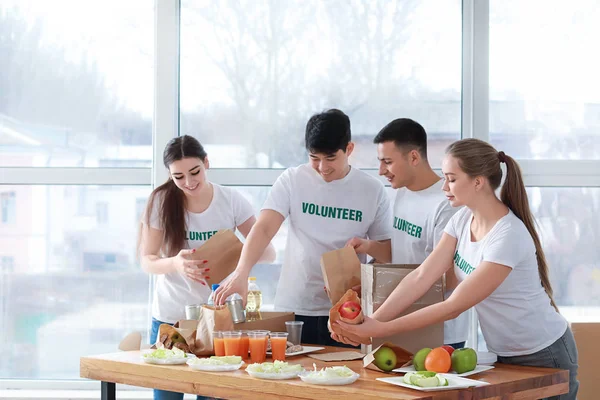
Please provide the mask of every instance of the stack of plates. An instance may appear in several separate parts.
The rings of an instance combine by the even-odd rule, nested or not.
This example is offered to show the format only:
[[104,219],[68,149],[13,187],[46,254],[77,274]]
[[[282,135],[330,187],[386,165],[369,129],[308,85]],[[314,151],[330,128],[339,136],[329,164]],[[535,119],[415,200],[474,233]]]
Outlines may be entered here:
[[493,353],[489,352],[477,352],[477,364],[480,365],[493,365],[496,361],[497,363],[497,355]]

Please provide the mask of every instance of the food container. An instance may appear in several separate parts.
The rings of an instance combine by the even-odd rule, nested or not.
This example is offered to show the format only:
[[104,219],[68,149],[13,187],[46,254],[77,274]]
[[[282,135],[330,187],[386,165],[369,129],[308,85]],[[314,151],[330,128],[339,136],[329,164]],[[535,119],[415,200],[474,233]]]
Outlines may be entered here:
[[245,316],[244,312],[243,301],[240,295],[235,293],[226,299],[226,304],[231,313],[232,319],[234,323],[238,323],[245,322]]

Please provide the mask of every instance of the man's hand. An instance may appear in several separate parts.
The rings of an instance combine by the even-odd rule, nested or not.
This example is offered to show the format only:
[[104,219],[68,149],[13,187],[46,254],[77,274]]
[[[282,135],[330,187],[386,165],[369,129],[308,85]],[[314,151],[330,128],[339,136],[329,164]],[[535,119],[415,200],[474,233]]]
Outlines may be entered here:
[[247,302],[248,282],[248,277],[246,276],[240,275],[234,272],[231,276],[224,280],[217,290],[216,292],[214,301],[216,305],[220,305],[224,304],[228,296],[237,293],[242,297],[244,308]]
[[355,252],[358,254],[367,254],[370,246],[369,240],[356,237],[354,237],[348,241],[345,246],[346,247],[350,247],[354,248]]

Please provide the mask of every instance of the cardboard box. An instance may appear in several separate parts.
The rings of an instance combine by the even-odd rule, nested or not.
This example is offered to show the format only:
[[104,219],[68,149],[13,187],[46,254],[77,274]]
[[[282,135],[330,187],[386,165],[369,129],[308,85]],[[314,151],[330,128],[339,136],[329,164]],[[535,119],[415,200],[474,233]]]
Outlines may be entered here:
[[287,332],[285,322],[295,320],[295,314],[292,312],[264,312],[260,311],[257,316],[260,319],[250,319],[247,313],[247,321],[233,325],[235,330],[267,330],[273,332]]
[[600,322],[573,322],[571,325],[578,351],[578,378],[580,385],[577,398],[580,400],[588,400],[597,399],[600,388],[600,383],[597,378],[597,374],[600,368],[600,346],[598,346],[598,337],[600,337]]
[[[369,317],[378,309],[402,280],[419,265],[395,264],[361,264],[361,278],[362,284],[361,301],[364,314]],[[435,347],[443,345],[444,331],[444,324],[441,322],[421,329],[381,338],[374,338],[372,345],[361,345],[362,354],[368,354],[375,348],[386,342],[392,343],[414,353],[425,347]],[[420,309],[444,300],[445,286],[445,281],[441,277],[426,294],[405,310],[400,316],[409,314]]]

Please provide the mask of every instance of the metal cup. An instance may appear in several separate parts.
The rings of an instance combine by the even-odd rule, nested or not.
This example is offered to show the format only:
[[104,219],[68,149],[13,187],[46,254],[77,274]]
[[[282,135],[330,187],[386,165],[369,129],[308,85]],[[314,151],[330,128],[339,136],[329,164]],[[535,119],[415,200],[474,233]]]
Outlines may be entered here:
[[302,321],[287,321],[285,322],[287,333],[288,331],[288,336],[287,340],[294,345],[301,345],[301,335],[304,322]]
[[189,320],[198,320],[200,316],[200,313],[201,305],[195,304],[191,305],[186,305],[185,307],[185,311],[186,319]]
[[238,323],[245,322],[245,316],[244,311],[243,302],[242,298],[238,295],[239,296],[233,296],[227,299],[226,304],[231,313],[232,319],[234,323]]

